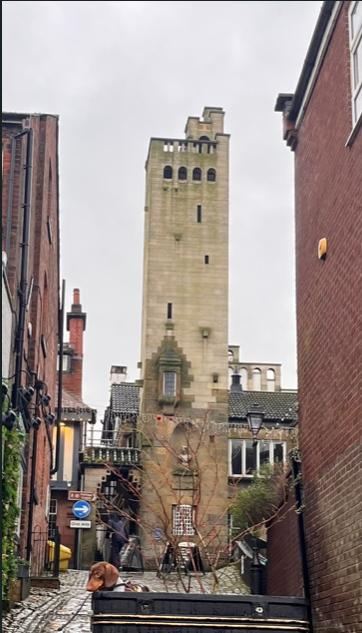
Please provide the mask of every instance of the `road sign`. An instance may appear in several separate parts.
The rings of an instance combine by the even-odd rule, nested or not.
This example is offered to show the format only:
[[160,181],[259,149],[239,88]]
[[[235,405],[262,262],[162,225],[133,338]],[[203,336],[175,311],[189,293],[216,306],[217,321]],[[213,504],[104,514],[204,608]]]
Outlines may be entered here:
[[91,512],[91,508],[90,504],[86,501],[81,501],[81,500],[74,503],[73,508],[73,513],[77,519],[84,519],[89,516]]
[[71,520],[70,523],[70,527],[73,528],[91,528],[91,521],[89,520]]
[[155,530],[154,528],[153,536],[154,540],[161,540],[163,537],[163,532],[161,528],[156,528]]
[[97,497],[96,493],[92,492],[78,491],[68,491],[68,500],[72,500],[74,501],[81,500],[89,502],[95,502]]

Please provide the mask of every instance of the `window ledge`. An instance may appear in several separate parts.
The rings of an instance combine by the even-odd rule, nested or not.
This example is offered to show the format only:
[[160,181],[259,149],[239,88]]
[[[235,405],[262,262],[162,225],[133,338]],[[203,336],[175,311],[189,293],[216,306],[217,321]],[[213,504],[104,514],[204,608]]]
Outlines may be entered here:
[[346,142],[345,147],[351,147],[362,125],[362,114],[361,114],[358,120],[355,124]]

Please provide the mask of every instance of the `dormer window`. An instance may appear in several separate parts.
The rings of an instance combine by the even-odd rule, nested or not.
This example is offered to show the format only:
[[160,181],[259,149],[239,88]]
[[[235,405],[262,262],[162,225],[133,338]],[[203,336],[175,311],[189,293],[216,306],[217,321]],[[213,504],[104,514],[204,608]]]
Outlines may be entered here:
[[168,397],[172,397],[176,395],[176,393],[177,373],[174,371],[164,371],[163,374],[163,395]]

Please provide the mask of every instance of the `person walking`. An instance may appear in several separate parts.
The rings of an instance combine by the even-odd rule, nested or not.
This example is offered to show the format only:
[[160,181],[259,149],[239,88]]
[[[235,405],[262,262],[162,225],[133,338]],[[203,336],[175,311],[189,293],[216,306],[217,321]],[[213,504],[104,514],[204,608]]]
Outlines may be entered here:
[[113,565],[118,569],[120,569],[121,565],[120,553],[123,546],[128,541],[129,535],[124,522],[116,513],[112,513],[108,523],[108,527],[106,535],[107,538],[111,538],[110,558],[109,562]]

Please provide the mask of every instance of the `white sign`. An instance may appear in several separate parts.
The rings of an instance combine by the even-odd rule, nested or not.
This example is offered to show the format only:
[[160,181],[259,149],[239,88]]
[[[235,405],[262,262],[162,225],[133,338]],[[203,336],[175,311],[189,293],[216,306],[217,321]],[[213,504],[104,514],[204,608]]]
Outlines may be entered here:
[[91,528],[91,521],[89,520],[71,520],[70,523],[70,527],[73,528]]

